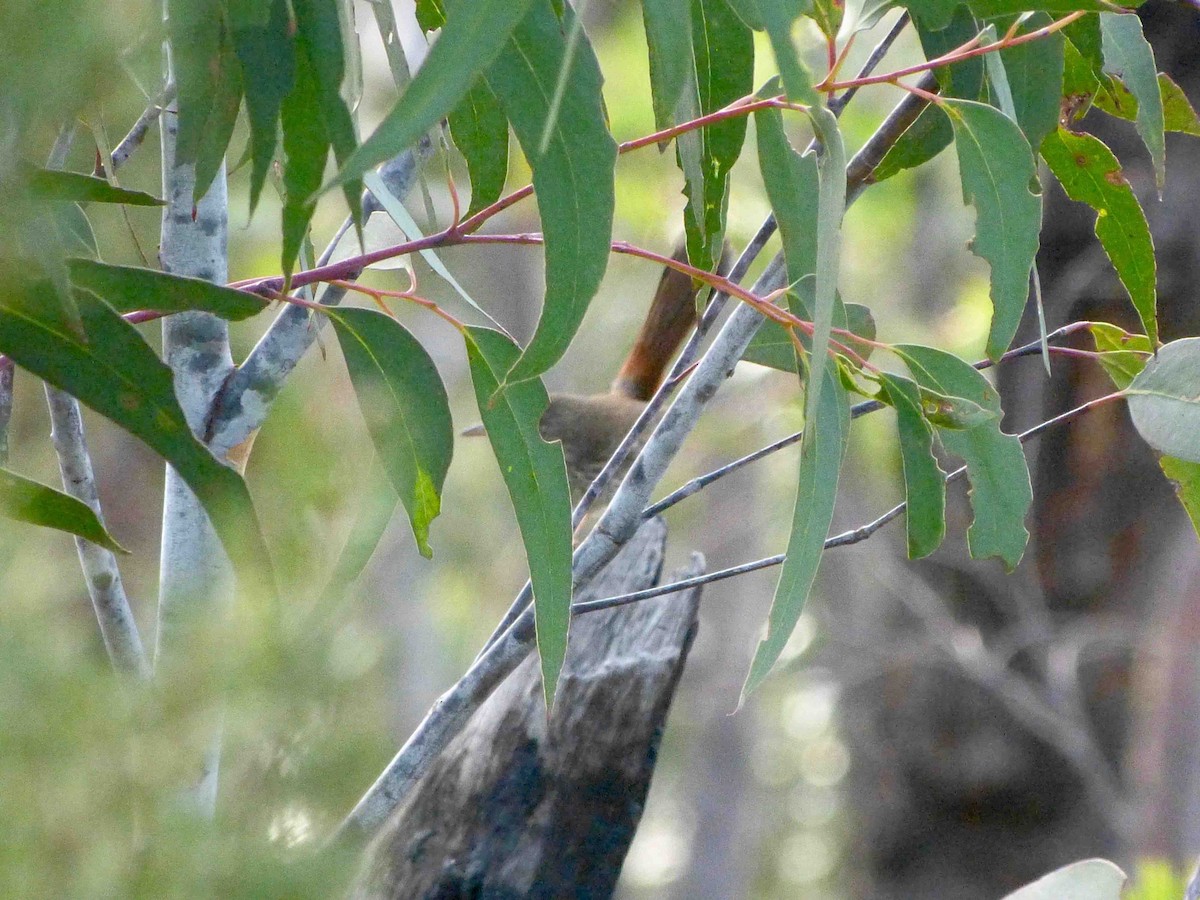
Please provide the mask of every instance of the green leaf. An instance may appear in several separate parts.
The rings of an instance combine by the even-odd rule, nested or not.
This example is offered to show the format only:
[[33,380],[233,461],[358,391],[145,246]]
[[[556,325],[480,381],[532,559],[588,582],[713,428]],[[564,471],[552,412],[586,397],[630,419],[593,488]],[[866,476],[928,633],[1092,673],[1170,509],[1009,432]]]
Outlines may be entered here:
[[[1165,131],[1184,133],[1194,136],[1200,136],[1200,119],[1182,89],[1165,73],[1158,73],[1158,80],[1160,95],[1163,106]],[[1097,92],[1094,105],[1111,115],[1132,121],[1136,120],[1139,107],[1137,99],[1118,77],[1106,76],[1105,89]]]
[[[1015,111],[1015,117],[1031,148],[1038,148],[1047,134],[1055,130],[1059,119],[1064,76],[1064,39],[1060,33],[1053,33],[1044,37],[1000,51],[999,55],[1008,79]],[[1017,34],[1026,34],[1052,23],[1052,18],[1044,13],[1036,13],[1023,22]]]
[[191,310],[207,311],[229,321],[238,321],[253,316],[267,307],[267,301],[252,294],[218,285],[208,281],[137,267],[110,265],[86,259],[72,259],[67,261],[72,284],[77,288],[89,291],[101,298],[117,311],[123,313],[139,310],[154,310],[169,313]]
[[48,282],[27,279],[11,269],[4,280],[7,290],[0,297],[0,350],[22,367],[64,391],[142,440],[170,463],[201,502],[232,561],[241,586],[255,597],[275,597],[269,553],[260,533],[249,494],[241,477],[231,468],[218,461],[191,433],[175,395],[172,373],[129,323],[96,297],[82,290],[76,297],[86,338],[80,337],[69,326],[62,311],[44,302]]
[[769,615],[767,633],[758,646],[743,688],[739,705],[762,683],[777,661],[798,621],[813,585],[831,522],[841,466],[849,436],[850,422],[848,403],[832,362],[828,360],[822,369],[824,384],[817,416],[806,421],[800,456],[798,490],[786,556]]
[[907,504],[906,519],[908,555],[911,560],[927,556],[940,546],[945,534],[945,475],[933,454],[933,429],[924,417],[921,391],[915,383],[898,375],[882,372],[880,376],[889,402],[896,409],[900,448],[904,474]]
[[250,142],[251,163],[250,210],[253,214],[275,154],[279,119],[282,102],[292,88],[295,68],[295,44],[286,0],[266,0],[267,16],[251,18],[240,27],[235,19],[233,41],[242,69],[246,108],[251,133]]
[[309,225],[315,206],[313,196],[320,188],[330,145],[320,109],[319,90],[306,55],[297,53],[293,88],[283,101],[281,108],[283,147],[286,158],[283,174],[285,195],[282,213],[282,240],[281,261],[285,276],[290,277]]
[[437,17],[430,19],[437,10],[425,5],[421,23],[423,28],[441,27],[441,32],[418,71],[377,129],[342,165],[337,181],[358,177],[374,166],[408,149],[430,128],[457,106],[481,74],[485,72],[505,47],[517,25],[531,8],[542,8],[544,0],[454,0],[448,3],[444,25]]
[[171,63],[177,90],[178,122],[175,151],[177,164],[196,163],[217,92],[218,75],[221,71],[222,39],[224,29],[220,5],[203,3],[195,0],[166,0],[166,29],[171,48]]
[[1090,859],[1065,866],[1006,896],[1003,900],[1120,900],[1126,877],[1125,873],[1114,864],[1103,859]]
[[1105,13],[1100,16],[1105,72],[1121,79],[1137,100],[1136,128],[1151,155],[1156,175],[1156,182],[1160,195],[1165,181],[1165,155],[1164,114],[1153,51],[1143,35],[1141,21],[1136,15]]
[[[552,96],[567,52],[563,26],[548,5],[538,1],[514,30],[509,42],[487,73],[487,82],[500,101],[530,164],[545,242],[545,299],[536,332],[506,380],[513,382],[535,377],[546,371],[563,356],[603,278],[609,255],[615,199],[614,178],[616,145],[607,128],[601,96],[601,74],[587,36],[581,35],[561,104],[544,154],[537,154],[551,110]],[[567,26],[574,13],[566,12]]]
[[896,0],[845,0],[844,10],[840,27],[837,36],[837,41],[840,45],[857,33],[874,27],[885,14],[896,5]]
[[1198,536],[1200,536],[1200,463],[1190,462],[1168,456],[1160,456],[1159,463],[1164,475],[1172,482],[1177,496],[1184,508]]
[[484,79],[480,77],[449,115],[450,130],[455,145],[465,158],[471,183],[471,200],[466,216],[470,216],[496,201],[502,193],[508,172],[509,144],[508,121],[496,98]]
[[114,552],[127,553],[106,530],[96,514],[89,506],[73,497],[47,486],[20,476],[6,469],[0,468],[0,516],[25,523],[60,530],[77,536]]
[[[685,176],[684,192],[688,200],[684,215],[689,262],[706,271],[712,271],[720,257],[724,236],[728,200],[730,171],[740,155],[746,131],[746,117],[736,116],[679,137],[676,144],[679,165]],[[692,18],[692,44],[698,105],[690,114],[696,116],[707,115],[752,92],[754,80],[754,45],[752,31],[730,9],[724,0],[691,0]]]
[[541,380],[534,379],[501,387],[502,380],[517,358],[519,349],[498,331],[468,327],[466,337],[470,369],[480,413],[514,507],[530,567],[538,647],[547,709],[552,710],[555,690],[565,654],[570,620],[572,551],[571,508],[566,468],[561,444],[543,441],[537,426],[549,400]]
[[[345,72],[345,57],[342,26],[338,10],[339,0],[291,0],[296,19],[297,33],[297,48],[301,55],[307,55],[311,71],[317,86],[317,103],[327,136],[339,166],[345,169],[349,160],[355,155],[358,145],[353,119],[340,93]],[[358,174],[347,174],[344,170],[339,179],[354,222],[361,228],[363,217],[361,203],[362,185]],[[396,151],[407,149],[407,144]]]
[[346,540],[320,596],[327,609],[342,598],[366,567],[390,523],[399,499],[377,454],[363,483],[359,508]]
[[1016,124],[995,108],[985,104],[958,100],[945,102],[942,107],[951,120],[955,133],[964,198],[976,207],[976,235],[972,243],[972,252],[988,261],[991,268],[991,295],[994,311],[987,347],[988,356],[995,361],[1005,352],[1015,335],[1029,292],[1029,279],[1037,249],[1041,220],[1041,197],[1029,191],[1037,172],[1028,142]]
[[86,215],[77,203],[62,203],[53,205],[50,212],[58,234],[59,244],[64,255],[82,254],[92,259],[98,259],[98,248],[94,232]]
[[[236,123],[243,95],[241,68],[229,33],[223,26],[213,79],[211,101],[201,128],[195,163],[195,182],[192,195],[198,199],[205,195],[222,166]],[[183,113],[180,109],[180,132],[183,128]]]
[[675,0],[643,0],[642,7],[645,33],[647,41],[652,99],[656,130],[663,130],[677,123],[676,111],[683,92],[689,85],[694,66],[691,41],[692,27],[689,7],[684,8]]
[[426,557],[433,555],[428,540],[430,522],[440,513],[440,496],[453,451],[453,430],[447,396],[436,368],[422,346],[400,323],[385,314],[369,309],[344,308],[327,312],[336,332],[358,400],[377,452],[392,485],[407,510],[419,551]]
[[[966,0],[966,5],[977,18],[984,20],[1016,15],[1030,11],[1037,11],[1060,15],[1082,10],[1091,11],[1104,11],[1113,9],[1114,5],[1106,0]],[[908,7],[916,21],[931,28],[940,28],[949,21],[961,0],[907,0],[904,5]]]
[[916,345],[897,345],[893,349],[904,359],[917,383],[922,387],[950,397],[960,397],[995,413],[990,421],[963,430],[937,426],[937,434],[946,450],[964,459],[971,488],[970,498],[975,518],[968,532],[969,549],[974,558],[1000,557],[1011,571],[1020,561],[1029,537],[1023,523],[1033,499],[1027,464],[1018,437],[1003,433],[999,427],[1000,406],[998,394],[982,375],[969,364],[949,353]]
[[[1092,66],[1069,40],[1064,45],[1064,69],[1062,97],[1060,115],[1062,122],[1067,123],[1080,120],[1089,111],[1100,87],[1100,82]],[[1107,80],[1110,76],[1102,76]]]
[[1143,211],[1116,158],[1104,143],[1089,134],[1076,134],[1061,128],[1046,137],[1041,149],[1042,155],[1070,199],[1088,204],[1097,214],[1095,232],[1130,296],[1152,345],[1158,341],[1156,313],[1156,264],[1151,234]]
[[1113,381],[1116,387],[1121,390],[1125,389],[1144,368],[1153,351],[1149,339],[1144,335],[1131,334],[1117,326],[1102,322],[1091,322],[1089,326],[1089,331],[1094,340],[1097,352],[1101,354],[1098,361]]
[[835,39],[841,24],[844,12],[844,0],[813,0],[810,7],[803,10],[803,14],[809,16],[816,24],[827,41]]
[[[793,24],[808,3],[800,0],[728,0],[730,5],[747,25],[756,30],[763,30],[767,33],[787,96],[791,101],[812,105],[822,104],[823,100],[813,89],[811,74],[798,57],[791,35]],[[886,10],[886,3],[875,17],[875,22]],[[872,4],[878,0],[866,0]]]
[[1192,462],[1200,462],[1200,338],[1188,338],[1165,344],[1125,390],[1133,423],[1143,438],[1160,453]]
[[[873,174],[874,181],[882,181],[906,169],[914,168],[936,157],[953,139],[953,131],[949,119],[937,104],[929,104],[887,152]],[[959,5],[946,27],[935,30],[928,28],[918,21],[914,23],[926,59],[934,59],[958,47],[975,37],[979,30],[976,20],[966,7]],[[984,61],[979,58],[973,58],[935,70],[941,96],[972,100],[980,99],[984,84]]]
[[40,169],[33,169],[30,174],[29,182],[31,195],[39,200],[112,203],[140,206],[161,206],[166,202],[147,193],[112,186],[104,179],[67,171]]

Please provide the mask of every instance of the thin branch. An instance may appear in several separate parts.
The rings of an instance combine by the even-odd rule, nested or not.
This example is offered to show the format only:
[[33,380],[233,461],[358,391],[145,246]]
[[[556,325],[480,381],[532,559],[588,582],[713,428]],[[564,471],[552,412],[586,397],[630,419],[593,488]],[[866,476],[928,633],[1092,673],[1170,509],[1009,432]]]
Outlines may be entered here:
[[175,97],[176,87],[173,80],[168,80],[167,84],[155,99],[142,113],[126,135],[111,152],[110,165],[114,171],[123,165],[143,142],[150,128]]
[[[785,553],[769,557],[684,580],[633,593],[573,605],[573,612],[587,612],[614,607],[651,598],[781,564],[786,558]],[[853,545],[865,541],[886,525],[900,516],[907,509],[907,502],[901,502],[870,522],[826,539],[824,550]],[[1017,436],[1024,443],[1038,436],[1050,428],[1071,420],[1101,405],[1123,397],[1122,393],[1113,393],[1078,406],[1033,427]],[[965,465],[946,475],[945,484],[950,485],[968,473]],[[1034,344],[1034,349],[1024,355],[1040,352],[1040,345]]]
[[6,357],[0,356],[0,466],[7,466],[9,455],[9,429],[13,408],[13,394],[15,375],[15,365],[12,360]]

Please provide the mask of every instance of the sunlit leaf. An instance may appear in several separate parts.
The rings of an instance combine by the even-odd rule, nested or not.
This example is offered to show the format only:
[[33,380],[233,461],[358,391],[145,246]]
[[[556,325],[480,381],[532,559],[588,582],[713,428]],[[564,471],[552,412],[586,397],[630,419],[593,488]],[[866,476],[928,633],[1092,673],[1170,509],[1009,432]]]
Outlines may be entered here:
[[896,5],[896,0],[845,0],[841,24],[837,36],[837,40],[839,44],[843,43],[856,33],[874,27],[885,14]]
[[120,313],[138,310],[155,310],[168,313],[190,310],[202,310],[231,321],[238,321],[254,315],[266,308],[267,302],[255,295],[225,287],[202,279],[186,277],[138,267],[111,265],[84,259],[70,259],[68,265],[72,284],[95,294]]
[[682,92],[690,85],[690,78],[695,76],[693,70],[691,5],[684,6],[675,0],[642,0],[643,17],[648,50],[651,91],[656,129],[661,130],[676,124],[676,112]]
[[562,444],[544,442],[537,427],[549,398],[540,380],[534,379],[500,388],[502,380],[518,357],[519,349],[498,331],[469,327],[466,338],[471,373],[480,414],[514,506],[530,568],[538,647],[547,709],[553,709],[553,699],[567,644],[572,586],[572,544],[570,496]]
[[450,130],[454,143],[466,161],[471,184],[471,200],[466,215],[470,216],[497,200],[502,193],[508,172],[509,142],[508,120],[485,79],[479,78],[449,115]]
[[988,261],[991,268],[991,295],[994,311],[986,354],[995,361],[1005,352],[1015,335],[1029,292],[1029,279],[1037,249],[1041,220],[1041,198],[1029,190],[1037,171],[1029,145],[1017,125],[990,105],[966,101],[949,101],[942,105],[954,127],[964,198],[976,207],[976,234],[971,246],[974,253]]
[[1158,340],[1156,313],[1156,263],[1151,235],[1144,213],[1115,156],[1099,139],[1084,133],[1073,133],[1060,128],[1045,139],[1040,152],[1070,199],[1086,203],[1097,212],[1095,232],[1130,296],[1144,328],[1152,343]]
[[1122,889],[1126,881],[1126,874],[1113,863],[1100,859],[1091,859],[1067,865],[1006,896],[1003,900],[1120,900]]
[[[544,153],[538,154],[550,112],[553,93],[567,51],[563,25],[544,2],[536,2],[513,32],[509,42],[486,74],[489,85],[499,99],[532,168],[534,189],[545,239],[545,295],[541,316],[533,337],[507,379],[515,382],[542,374],[561,358],[571,341],[601,281],[608,262],[615,200],[614,175],[616,144],[608,130],[602,102],[600,68],[586,36],[581,36],[562,101]],[[567,24],[574,13],[565,13]]]
[[1173,484],[1177,498],[1183,506],[1196,533],[1200,537],[1200,463],[1191,462],[1168,456],[1160,456],[1159,463],[1164,474]]
[[897,345],[894,349],[904,360],[918,385],[947,396],[964,398],[994,413],[990,421],[964,429],[937,427],[938,437],[947,451],[963,459],[971,486],[970,496],[974,519],[968,533],[969,550],[974,558],[1000,557],[1011,570],[1020,561],[1029,538],[1024,522],[1033,499],[1027,464],[1018,437],[1003,433],[999,427],[999,396],[983,375],[966,362],[946,352],[916,345]]
[[242,23],[234,21],[233,39],[237,55],[242,67],[246,107],[251,134],[250,143],[251,162],[250,211],[254,211],[271,164],[275,156],[280,108],[293,83],[295,47],[286,0],[265,0],[267,16],[260,15]]
[[421,23],[423,28],[441,27],[441,32],[417,73],[408,84],[392,109],[377,128],[341,166],[338,180],[360,177],[367,170],[414,145],[423,134],[458,105],[477,79],[496,59],[509,40],[515,28],[530,9],[542,8],[543,0],[454,0],[446,4],[447,17],[443,20],[427,18],[433,11],[426,4]]
[[77,499],[47,486],[23,477],[0,467],[0,516],[20,522],[59,530],[75,535],[114,552],[127,552],[111,536],[90,507]]
[[275,595],[270,558],[259,530],[250,497],[242,478],[231,468],[221,463],[193,436],[176,398],[172,373],[129,323],[87,291],[77,293],[77,302],[86,338],[81,338],[69,326],[61,310],[43,301],[49,286],[9,270],[4,281],[8,289],[0,295],[0,350],[22,367],[71,395],[142,440],[167,460],[202,503],[234,565],[240,584],[254,596],[269,597]]
[[797,496],[786,556],[769,615],[766,634],[757,647],[741,696],[741,704],[762,683],[779,658],[797,623],[812,589],[831,522],[841,466],[849,436],[850,420],[846,395],[834,371],[834,364],[827,360],[822,370],[824,383],[817,416],[807,421],[801,448]]
[[1099,355],[1097,359],[1118,388],[1124,390],[1144,368],[1154,349],[1145,335],[1130,334],[1117,326],[1102,322],[1091,322],[1088,327]]
[[[1158,73],[1158,81],[1164,116],[1165,131],[1200,136],[1200,118],[1181,88],[1166,73]],[[1103,90],[1096,92],[1095,106],[1112,115],[1135,122],[1139,107],[1137,99],[1119,78],[1108,76]]]
[[933,454],[933,429],[924,416],[920,389],[914,382],[891,373],[882,373],[880,377],[890,403],[896,410],[899,441],[905,481],[907,546],[910,560],[920,558],[933,552],[941,543],[945,534],[945,475]]
[[1192,462],[1200,462],[1200,338],[1188,338],[1165,344],[1125,390],[1133,423],[1143,438],[1161,453]]
[[42,200],[111,203],[139,206],[161,206],[166,202],[147,193],[112,186],[104,179],[73,172],[56,170],[36,169],[31,172],[29,182],[31,195],[35,198]]
[[1164,114],[1153,51],[1143,35],[1141,21],[1136,15],[1104,13],[1100,17],[1105,72],[1121,79],[1137,100],[1136,127],[1150,154],[1155,170],[1157,187],[1161,193],[1165,180],[1165,155]]
[[359,403],[383,468],[408,513],[418,548],[424,557],[433,555],[428,540],[430,522],[439,514],[441,493],[453,450],[453,429],[447,396],[437,369],[420,343],[397,321],[382,313],[369,309],[344,308],[328,313],[338,338]]
[[[729,188],[729,173],[741,153],[746,127],[746,117],[735,116],[682,136],[677,142],[678,160],[685,177],[685,194],[688,200],[684,215],[689,261],[699,268],[711,272],[719,258],[724,237]],[[752,31],[730,9],[724,0],[691,0],[692,18],[692,42],[698,103],[694,116],[709,114],[754,91],[754,47]]]

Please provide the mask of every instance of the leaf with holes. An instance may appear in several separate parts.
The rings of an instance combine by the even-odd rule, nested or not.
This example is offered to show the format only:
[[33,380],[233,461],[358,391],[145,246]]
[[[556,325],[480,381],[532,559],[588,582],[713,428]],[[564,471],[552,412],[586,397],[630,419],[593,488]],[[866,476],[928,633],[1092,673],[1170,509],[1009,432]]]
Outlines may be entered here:
[[1130,296],[1146,333],[1153,345],[1158,339],[1156,312],[1156,263],[1152,238],[1145,215],[1116,158],[1104,143],[1089,134],[1070,132],[1061,128],[1048,135],[1040,152],[1070,199],[1083,202],[1096,211],[1095,233]]
[[77,499],[50,487],[23,477],[0,467],[0,516],[20,522],[54,529],[75,535],[114,552],[127,553],[111,536],[90,507]]
[[518,357],[519,349],[505,336],[489,329],[469,328],[465,334],[471,374],[480,414],[514,507],[530,569],[538,647],[547,710],[552,710],[555,690],[566,652],[572,588],[572,547],[571,508],[566,466],[561,444],[544,442],[537,427],[548,403],[548,394],[538,378],[500,387],[504,377]]
[[1029,292],[1029,279],[1037,249],[1041,222],[1041,197],[1029,191],[1036,174],[1036,166],[1029,145],[1017,125],[996,108],[982,103],[954,100],[942,104],[953,125],[965,200],[976,207],[976,234],[971,246],[974,253],[987,261],[991,269],[991,296],[994,312],[987,347],[987,355],[995,361],[1005,352],[1015,335]]
[[430,522],[439,514],[441,493],[453,451],[453,430],[447,396],[437,369],[420,343],[396,320],[376,310],[345,308],[327,313],[335,329],[367,427],[389,481],[407,510],[419,551],[426,557],[433,555],[428,540]]

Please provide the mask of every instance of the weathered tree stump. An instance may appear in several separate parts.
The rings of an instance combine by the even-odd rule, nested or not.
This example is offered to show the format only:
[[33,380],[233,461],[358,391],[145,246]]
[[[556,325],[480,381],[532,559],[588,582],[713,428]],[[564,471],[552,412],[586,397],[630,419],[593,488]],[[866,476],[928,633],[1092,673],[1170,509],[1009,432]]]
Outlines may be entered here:
[[[537,660],[532,655],[497,689],[397,810],[370,846],[355,894],[356,898],[610,897],[642,812],[669,706],[696,632],[699,588],[575,618],[552,717],[547,721]],[[666,536],[665,525],[653,519],[578,599],[602,598],[647,588],[659,583]],[[697,553],[686,571],[673,578],[700,574],[704,561]]]

